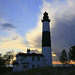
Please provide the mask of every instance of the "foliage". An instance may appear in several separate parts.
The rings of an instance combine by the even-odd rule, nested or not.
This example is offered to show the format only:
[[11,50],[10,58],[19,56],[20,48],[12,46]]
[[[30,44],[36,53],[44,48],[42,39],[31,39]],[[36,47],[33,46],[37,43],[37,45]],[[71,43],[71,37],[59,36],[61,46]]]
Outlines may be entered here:
[[3,59],[0,55],[0,68],[3,68],[5,65],[5,59]]
[[6,67],[5,63],[5,59],[3,59],[3,58],[0,54],[0,74],[4,72],[5,72]]
[[72,46],[69,50],[69,59],[75,61],[75,46]]
[[2,57],[6,60],[6,64],[10,64],[12,61],[13,63],[14,53],[13,51],[8,51],[10,52],[6,52],[6,54]]
[[63,49],[63,51],[61,53],[60,58],[60,62],[64,64],[68,64],[69,63],[68,58],[68,57],[67,53],[65,49]]
[[0,54],[0,74],[10,71],[12,68],[6,66],[6,65],[11,63],[13,60],[14,56],[14,52],[12,51],[8,51],[10,52],[6,52],[6,54],[2,56],[2,54]]

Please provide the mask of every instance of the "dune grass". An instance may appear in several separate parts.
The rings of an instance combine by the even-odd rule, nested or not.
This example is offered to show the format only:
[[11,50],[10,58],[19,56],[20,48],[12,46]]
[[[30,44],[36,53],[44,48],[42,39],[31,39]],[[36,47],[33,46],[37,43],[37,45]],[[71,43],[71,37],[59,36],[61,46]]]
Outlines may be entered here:
[[70,67],[66,68],[68,67],[47,67],[43,68],[38,68],[25,71],[15,72],[10,72],[2,75],[75,75],[75,68]]

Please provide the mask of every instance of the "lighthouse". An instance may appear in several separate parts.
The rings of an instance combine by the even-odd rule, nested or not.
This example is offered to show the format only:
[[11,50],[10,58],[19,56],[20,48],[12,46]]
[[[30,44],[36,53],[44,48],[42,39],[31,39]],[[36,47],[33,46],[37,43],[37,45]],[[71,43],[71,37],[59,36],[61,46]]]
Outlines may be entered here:
[[46,63],[48,66],[52,66],[52,60],[51,47],[51,41],[50,28],[50,24],[49,26],[50,20],[48,16],[48,13],[46,12],[42,15],[44,15],[42,21],[42,53],[44,56]]

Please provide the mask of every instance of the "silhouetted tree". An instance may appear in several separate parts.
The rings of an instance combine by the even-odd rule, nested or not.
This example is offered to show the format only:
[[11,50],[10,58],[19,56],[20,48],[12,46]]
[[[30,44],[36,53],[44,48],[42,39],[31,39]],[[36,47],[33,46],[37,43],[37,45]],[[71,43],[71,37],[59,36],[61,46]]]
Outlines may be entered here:
[[5,58],[4,60],[0,54],[0,68],[4,67],[5,65]]
[[68,58],[68,57],[67,53],[65,49],[63,49],[63,51],[61,53],[60,58],[60,62],[64,64],[62,65],[68,64],[69,63]]
[[72,46],[69,50],[69,57],[70,63],[72,64],[73,68],[74,66],[71,61],[71,60],[75,62],[75,46]]
[[0,54],[0,74],[7,72],[11,69],[13,68],[11,68],[6,66],[6,65],[11,63],[12,61],[13,63],[14,53],[13,51],[9,51],[8,53],[7,51],[5,55]]
[[72,46],[69,50],[69,59],[75,61],[75,46]]
[[14,52],[12,51],[8,51],[10,52],[6,52],[6,54],[2,57],[6,60],[6,64],[9,64],[13,62],[14,54]]
[[3,60],[2,54],[0,54],[0,74],[6,72],[6,67],[5,62],[6,62],[4,58]]

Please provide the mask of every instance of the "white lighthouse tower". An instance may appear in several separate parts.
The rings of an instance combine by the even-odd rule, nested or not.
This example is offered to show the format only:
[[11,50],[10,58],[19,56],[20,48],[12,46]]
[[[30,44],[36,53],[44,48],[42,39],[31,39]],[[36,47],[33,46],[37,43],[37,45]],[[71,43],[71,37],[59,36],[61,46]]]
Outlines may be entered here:
[[50,28],[49,24],[50,20],[48,16],[48,14],[49,13],[45,12],[42,20],[43,25],[42,32],[42,52],[45,58],[46,63],[48,66],[52,66],[52,60],[51,47],[51,39],[50,32]]

